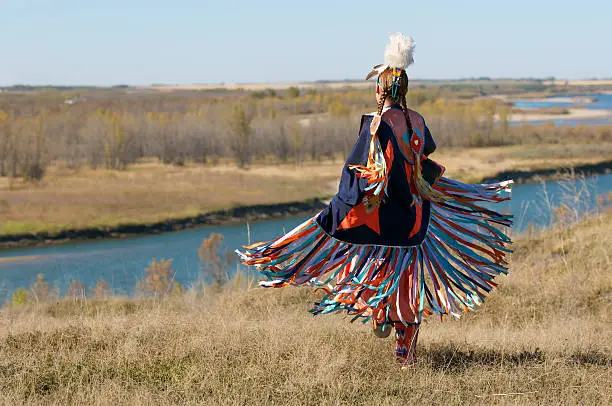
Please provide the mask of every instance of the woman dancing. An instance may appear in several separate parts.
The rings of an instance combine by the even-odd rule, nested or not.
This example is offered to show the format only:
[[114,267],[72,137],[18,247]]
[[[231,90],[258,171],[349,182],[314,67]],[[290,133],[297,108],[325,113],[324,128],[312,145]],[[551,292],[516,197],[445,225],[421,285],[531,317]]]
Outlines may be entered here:
[[416,343],[421,322],[435,314],[459,317],[461,313],[473,310],[496,285],[494,277],[507,273],[506,255],[511,241],[504,231],[512,224],[511,216],[498,213],[485,206],[509,199],[511,181],[489,184],[466,184],[442,177],[445,168],[428,158],[437,148],[422,116],[407,107],[405,96],[408,88],[406,69],[413,61],[413,38],[398,33],[391,35],[385,51],[385,63],[374,67],[365,80],[377,75],[376,96],[378,111],[363,116],[356,144],[342,171],[339,190],[326,209],[277,239],[248,246],[237,252],[243,264],[256,266],[267,278],[260,286],[278,288],[290,285],[308,284],[324,291],[326,295],[310,309],[315,315],[343,310],[365,322],[372,319],[374,334],[386,338],[394,327],[396,340],[395,354],[403,367],[414,364]]

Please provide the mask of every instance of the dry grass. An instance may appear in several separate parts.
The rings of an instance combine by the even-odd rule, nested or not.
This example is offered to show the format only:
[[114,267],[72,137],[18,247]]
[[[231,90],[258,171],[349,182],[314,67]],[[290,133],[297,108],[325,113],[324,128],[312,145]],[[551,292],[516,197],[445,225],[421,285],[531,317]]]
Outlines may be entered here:
[[163,302],[114,298],[103,301],[72,300],[0,310],[0,402],[7,404],[296,404],[499,404],[610,404],[612,400],[612,281],[609,231],[612,227],[612,214],[593,218],[573,228],[563,228],[517,242],[510,276],[500,279],[501,286],[478,311],[458,321],[434,322],[425,325],[421,334],[419,363],[412,369],[402,371],[393,363],[393,341],[374,338],[366,326],[351,324],[343,316],[311,316],[305,311],[313,298],[308,289],[265,290],[228,288],[223,294],[196,295],[193,291]]
[[[134,165],[125,171],[116,171],[81,169],[76,171],[56,166],[51,168],[43,181],[36,184],[0,177],[0,234],[32,233],[91,227],[110,227],[128,223],[150,223],[167,219],[193,216],[206,212],[242,205],[290,202],[335,194],[343,162],[340,158],[334,162],[306,163],[298,167],[290,164],[272,165],[254,165],[250,170],[240,170],[231,165],[219,165],[206,167],[195,165],[180,167],[149,162]],[[448,176],[468,182],[477,182],[500,171],[513,170],[532,170],[600,162],[612,158],[612,142],[599,142],[590,144],[545,144],[534,146],[516,145],[503,147],[440,149],[431,157],[446,166]]]
[[256,167],[246,171],[227,165],[211,167],[193,166],[180,167],[150,163],[136,165],[125,171],[112,171],[83,169],[76,171],[55,167],[40,184],[22,183],[12,183],[8,178],[0,178],[0,234],[27,232],[54,231],[77,228],[113,226],[126,223],[149,223],[166,219],[193,216],[206,212],[242,205],[299,201],[313,197],[329,194],[329,182],[339,176],[340,163],[331,163],[318,164],[315,171],[313,166],[297,168],[291,165]]
[[484,178],[500,172],[516,170],[527,171],[534,171],[546,169],[599,163],[612,159],[612,143],[584,144],[562,144],[522,145],[516,145],[500,147],[468,148],[446,149],[431,155],[433,159],[443,164],[447,169],[445,176],[471,183],[478,183]]

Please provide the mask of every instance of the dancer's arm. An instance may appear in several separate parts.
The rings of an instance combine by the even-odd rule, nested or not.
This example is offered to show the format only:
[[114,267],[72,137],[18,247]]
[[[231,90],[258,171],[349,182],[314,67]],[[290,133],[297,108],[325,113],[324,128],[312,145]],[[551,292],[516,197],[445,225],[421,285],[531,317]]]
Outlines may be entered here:
[[[422,161],[422,171],[423,177],[429,184],[433,185],[442,175],[445,168],[428,158]],[[425,125],[425,135],[424,133],[425,143],[423,154],[428,157],[431,154],[436,150],[436,146],[435,142],[427,125]]]
[[365,186],[367,185],[367,180],[358,177],[355,171],[349,168],[349,165],[366,165],[368,157],[369,145],[371,137],[369,130],[369,125],[372,117],[367,116],[363,116],[360,127],[358,138],[343,168],[338,191],[337,198],[347,204],[354,205],[361,200]]
[[425,135],[424,133],[425,143],[424,149],[423,151],[424,155],[428,156],[433,153],[436,149],[436,145],[434,140],[429,129],[425,123]]

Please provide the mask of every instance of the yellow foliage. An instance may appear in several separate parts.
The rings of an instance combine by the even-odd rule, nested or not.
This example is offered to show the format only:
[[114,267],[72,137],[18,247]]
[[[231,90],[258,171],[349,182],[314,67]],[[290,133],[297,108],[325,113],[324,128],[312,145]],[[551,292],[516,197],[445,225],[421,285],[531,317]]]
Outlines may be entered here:
[[345,117],[349,115],[350,113],[350,108],[346,106],[346,105],[339,101],[335,101],[335,102],[329,105],[328,107],[328,111],[332,116],[339,117]]
[[11,303],[13,305],[17,305],[15,306],[24,305],[30,302],[29,301],[30,294],[27,289],[23,288],[19,288],[12,294]]
[[203,272],[212,278],[218,287],[222,285],[227,281],[226,275],[226,271],[229,266],[234,260],[233,252],[224,250],[223,243],[224,237],[222,234],[212,233],[208,238],[204,240],[198,252],[200,258],[203,263]]
[[46,301],[49,295],[49,291],[48,282],[44,278],[43,274],[39,273],[36,280],[32,286],[31,285],[30,291],[32,295],[36,301]]
[[146,275],[144,279],[140,281],[137,288],[142,293],[146,295],[152,295],[156,297],[162,298],[168,295],[172,288],[172,281],[171,279],[174,273],[172,266],[172,259],[167,260],[162,258],[159,263],[155,257],[146,269],[145,268]]
[[101,300],[112,294],[112,290],[106,281],[102,279],[100,279],[92,290],[92,296],[96,299]]

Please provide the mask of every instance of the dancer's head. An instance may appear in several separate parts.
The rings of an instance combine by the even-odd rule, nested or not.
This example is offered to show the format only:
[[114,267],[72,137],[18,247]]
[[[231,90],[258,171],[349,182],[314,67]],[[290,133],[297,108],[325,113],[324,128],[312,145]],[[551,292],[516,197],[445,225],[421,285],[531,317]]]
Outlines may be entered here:
[[379,75],[378,78],[376,88],[376,97],[378,108],[378,113],[381,114],[387,99],[391,103],[400,105],[406,109],[406,95],[408,88],[408,77],[406,71],[397,69],[394,73],[392,68],[388,68]]
[[400,104],[406,109],[405,98],[408,86],[408,77],[406,73],[406,68],[414,62],[413,56],[414,48],[414,44],[412,38],[399,33],[390,35],[385,51],[385,63],[375,66],[371,72],[367,75],[366,80],[377,75],[376,97],[378,106],[378,113],[381,114],[385,103],[388,100],[393,103]]

